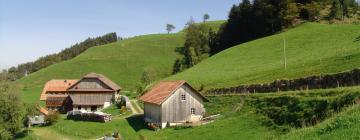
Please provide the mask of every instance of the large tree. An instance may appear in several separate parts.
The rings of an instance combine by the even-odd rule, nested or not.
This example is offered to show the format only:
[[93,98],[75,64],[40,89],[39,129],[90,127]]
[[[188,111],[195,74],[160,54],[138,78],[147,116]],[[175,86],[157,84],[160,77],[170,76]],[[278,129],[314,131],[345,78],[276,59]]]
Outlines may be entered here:
[[191,67],[195,65],[207,56],[207,55],[210,51],[209,44],[209,30],[211,29],[204,24],[195,24],[195,23],[192,19],[187,23],[187,27],[185,30],[186,36],[185,34],[185,39],[184,48],[185,46],[184,55],[184,62],[186,67]]
[[15,90],[7,83],[0,83],[0,139],[3,140],[13,139],[15,134],[16,133],[23,127],[23,123],[25,116],[25,111],[24,106]]

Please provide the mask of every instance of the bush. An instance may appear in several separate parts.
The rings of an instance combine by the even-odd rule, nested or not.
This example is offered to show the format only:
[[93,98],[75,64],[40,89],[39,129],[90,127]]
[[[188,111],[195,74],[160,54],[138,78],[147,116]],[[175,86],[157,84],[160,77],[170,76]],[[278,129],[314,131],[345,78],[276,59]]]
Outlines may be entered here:
[[[301,96],[297,95],[287,95],[259,97],[254,97],[250,100],[251,104],[255,107],[257,112],[264,115],[265,117],[260,119],[264,125],[269,126],[273,126],[279,128],[285,126],[301,127],[314,125],[325,119],[329,116],[335,112],[341,111],[343,108],[353,104],[359,99],[360,94],[356,92],[354,93],[348,93],[341,95],[331,94],[327,96],[320,95],[313,97],[306,97],[306,95]],[[286,130],[289,128],[283,127],[285,128],[281,130]]]
[[118,108],[121,108],[122,106],[126,106],[126,101],[124,96],[122,96],[121,95],[120,100],[116,101],[115,103]]
[[45,122],[47,125],[51,125],[57,122],[59,118],[59,112],[55,111],[49,111],[49,113],[46,117],[45,115]]
[[127,110],[126,106],[122,106],[120,110],[121,114],[122,114],[126,112],[127,112]]

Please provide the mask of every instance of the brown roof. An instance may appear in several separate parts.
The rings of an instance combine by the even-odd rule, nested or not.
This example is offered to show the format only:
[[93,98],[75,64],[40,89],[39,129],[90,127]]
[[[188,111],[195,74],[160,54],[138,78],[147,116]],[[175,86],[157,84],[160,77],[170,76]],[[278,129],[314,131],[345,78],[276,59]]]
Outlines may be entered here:
[[[88,74],[83,77],[83,79],[86,78],[96,78],[98,79],[108,86],[113,90],[116,91],[121,90],[121,87],[119,86],[115,83],[105,76],[104,75],[91,72],[91,73]],[[81,89],[77,89],[79,90],[75,90],[78,91],[83,90]],[[74,84],[74,85],[78,83],[79,82],[81,81],[78,81],[78,82]],[[69,88],[71,88],[70,86]]]
[[63,106],[63,105],[65,102],[68,96],[69,95],[60,95],[48,94],[46,97],[46,106],[48,107],[53,106],[51,107],[56,107]]
[[45,115],[48,115],[48,110],[42,107],[40,107],[38,108],[39,112],[40,112]]
[[177,81],[164,81],[159,83],[155,86],[149,91],[142,96],[141,95],[140,100],[145,101],[143,102],[151,103],[159,105],[161,104],[169,97],[179,88],[184,84],[186,84],[191,88],[205,100],[207,100],[206,98],[199,93],[188,84],[187,84],[185,80],[179,80]]
[[51,92],[66,92],[68,88],[78,81],[79,80],[51,80],[47,82],[44,87],[40,97],[40,100],[46,100],[46,93]]
[[73,105],[104,105],[104,102],[110,102],[111,100],[112,95],[108,94],[71,94],[70,97],[73,103]]

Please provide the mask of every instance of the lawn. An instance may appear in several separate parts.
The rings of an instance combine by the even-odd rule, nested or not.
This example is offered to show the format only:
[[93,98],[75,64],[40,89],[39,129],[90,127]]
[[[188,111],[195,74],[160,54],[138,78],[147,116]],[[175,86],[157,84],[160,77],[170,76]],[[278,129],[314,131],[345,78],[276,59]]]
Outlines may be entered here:
[[[360,42],[356,41],[360,33],[360,26],[351,24],[332,24],[306,23],[295,28],[290,29],[281,33],[238,45],[229,49],[223,51],[203,61],[197,65],[176,75],[166,79],[170,80],[179,79],[184,79],[199,89],[202,85],[206,89],[220,87],[227,87],[236,86],[241,84],[264,83],[271,82],[277,79],[290,79],[314,75],[318,75],[328,73],[335,73],[360,67]],[[284,68],[284,58],[283,43],[285,37],[286,45],[287,69]]]

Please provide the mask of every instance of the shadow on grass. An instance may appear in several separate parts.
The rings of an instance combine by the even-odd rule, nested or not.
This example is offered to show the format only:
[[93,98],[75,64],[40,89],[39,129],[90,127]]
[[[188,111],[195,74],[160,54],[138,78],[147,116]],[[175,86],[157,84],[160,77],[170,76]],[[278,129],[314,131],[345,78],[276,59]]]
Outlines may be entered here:
[[360,41],[360,35],[356,37],[354,41],[355,42],[356,42]]
[[133,129],[137,132],[143,129],[151,130],[150,127],[149,129],[143,119],[143,115],[141,114],[139,115],[134,115],[127,118],[126,119],[127,121]]
[[23,131],[16,133],[14,138],[17,139],[25,138],[27,136],[31,133],[32,133],[32,130],[26,129],[23,130]]

